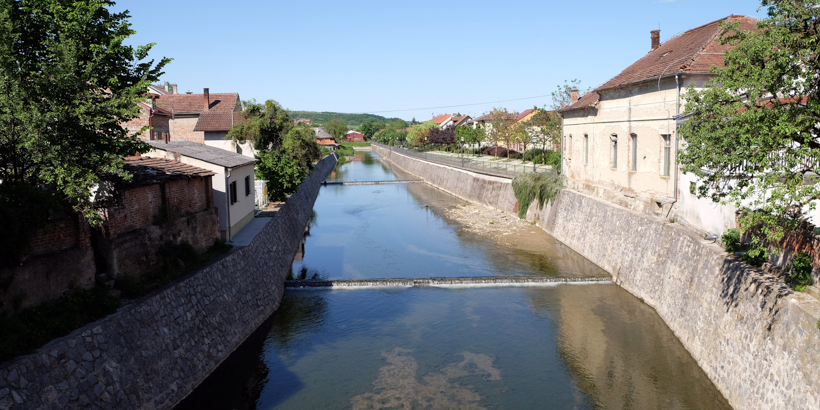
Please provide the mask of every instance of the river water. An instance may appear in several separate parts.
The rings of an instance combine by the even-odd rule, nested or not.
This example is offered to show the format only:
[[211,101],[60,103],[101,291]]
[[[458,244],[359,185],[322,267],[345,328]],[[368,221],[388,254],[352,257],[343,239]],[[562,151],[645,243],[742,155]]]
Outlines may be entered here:
[[[729,405],[654,310],[614,284],[562,284],[530,287],[391,288],[286,290],[281,308],[178,408],[271,409],[473,408],[638,409],[729,409]],[[444,210],[466,204],[428,184],[324,186],[315,204],[309,235],[293,263],[293,277],[335,279],[506,276],[553,276],[598,277],[608,274],[538,229],[527,247],[506,246],[493,238],[466,231],[446,217]],[[415,179],[368,152],[341,166],[328,180],[349,181]]]

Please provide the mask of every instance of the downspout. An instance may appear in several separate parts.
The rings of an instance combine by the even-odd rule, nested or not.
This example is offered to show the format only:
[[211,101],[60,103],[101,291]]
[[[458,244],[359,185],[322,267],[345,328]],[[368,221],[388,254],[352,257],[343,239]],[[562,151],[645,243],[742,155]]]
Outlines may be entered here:
[[226,173],[225,180],[226,202],[226,218],[227,222],[226,229],[227,234],[226,238],[226,242],[231,243],[231,229],[230,208],[231,204],[230,203],[230,190],[229,179],[231,175],[232,168],[226,168],[227,172]]
[[675,139],[676,143],[675,150],[675,161],[673,190],[674,190],[673,200],[669,201],[665,201],[660,205],[671,204],[666,216],[668,218],[671,211],[672,207],[679,199],[678,191],[679,177],[678,179],[679,169],[677,159],[679,147],[679,136],[677,123],[680,110],[680,90],[679,73],[675,73],[676,89],[676,112],[675,119],[676,123],[675,132]]

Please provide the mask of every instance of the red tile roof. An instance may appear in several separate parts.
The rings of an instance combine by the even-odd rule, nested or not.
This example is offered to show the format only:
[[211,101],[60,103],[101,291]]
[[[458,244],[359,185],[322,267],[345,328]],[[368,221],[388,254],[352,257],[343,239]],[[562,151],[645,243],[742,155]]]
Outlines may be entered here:
[[238,112],[233,111],[227,112],[210,111],[201,113],[199,118],[193,131],[228,131],[236,124],[245,123],[246,121],[244,117]]
[[522,112],[518,114],[515,120],[518,121],[519,121],[524,118],[535,110],[534,107],[533,109],[529,109]]
[[334,139],[326,139],[322,138],[324,139],[317,139],[317,143],[318,145],[327,146],[333,146],[337,145]]
[[[607,82],[594,90],[600,91],[649,80],[657,80],[662,77],[671,76],[682,73],[691,74],[707,74],[714,65],[723,66],[723,55],[732,46],[717,44],[723,29],[719,26],[723,21],[737,22],[742,30],[757,30],[757,20],[749,17],[732,15],[684,32],[668,40],[650,52]],[[566,111],[583,108],[595,103],[599,100],[599,94],[596,92],[586,94],[573,104],[564,107],[559,111]]]
[[[204,94],[171,94],[167,95],[161,95],[157,96],[156,101],[157,106],[175,114],[184,113],[200,113],[204,111]],[[239,93],[210,93],[209,96],[210,103],[208,111],[215,111],[228,112],[234,110],[239,100]]]
[[443,115],[434,116],[432,120],[433,121],[439,124],[441,124],[448,120],[448,119],[452,117],[452,115],[448,114],[441,114]]

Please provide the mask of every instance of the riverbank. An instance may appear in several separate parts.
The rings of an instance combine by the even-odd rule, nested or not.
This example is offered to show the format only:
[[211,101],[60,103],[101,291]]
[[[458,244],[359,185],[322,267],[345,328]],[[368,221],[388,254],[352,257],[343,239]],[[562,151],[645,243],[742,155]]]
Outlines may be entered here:
[[[568,190],[563,190],[553,204],[539,211],[534,203],[528,210],[527,219],[534,222],[546,232],[609,272],[617,284],[653,307],[733,407],[740,409],[791,409],[820,407],[820,332],[816,326],[820,314],[820,304],[810,296],[792,293],[782,281],[743,264],[725,253],[720,246],[708,243],[682,226],[641,214]],[[397,166],[424,179],[428,183],[462,199],[512,213],[517,205],[509,179],[486,176],[424,161],[374,146],[372,150]]]
[[331,155],[321,161],[276,214],[246,246],[238,247],[201,270],[120,310],[116,313],[51,342],[32,355],[21,357],[0,367],[0,409],[79,408],[97,407],[115,409],[165,409],[173,407],[198,385],[277,309],[284,291],[284,280],[291,267],[291,261],[301,240],[322,182],[335,169],[336,159]]

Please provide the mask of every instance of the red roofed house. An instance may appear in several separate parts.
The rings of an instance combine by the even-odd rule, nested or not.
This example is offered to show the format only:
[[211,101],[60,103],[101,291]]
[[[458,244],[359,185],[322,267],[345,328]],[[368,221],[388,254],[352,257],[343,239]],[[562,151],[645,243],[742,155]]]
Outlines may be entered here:
[[345,141],[348,142],[364,142],[364,135],[361,133],[354,131],[349,131],[346,135]]
[[170,115],[169,123],[170,135],[170,140],[182,140],[200,143],[242,154],[249,157],[253,157],[254,153],[250,143],[238,143],[225,137],[234,124],[245,120],[241,115],[240,99],[238,93],[209,93],[209,88],[204,88],[203,94],[169,94],[156,96],[156,106]]
[[125,123],[124,127],[129,130],[129,134],[134,134],[146,127],[151,127],[151,129],[143,131],[139,138],[145,141],[156,140],[162,140],[169,136],[170,129],[169,128],[170,113],[156,106],[153,99],[138,103],[140,110],[140,116],[133,119]]
[[339,147],[332,135],[331,135],[319,127],[315,127],[314,132],[316,133],[317,143],[320,147],[324,147],[332,151]]
[[568,187],[614,202],[631,209],[672,217],[702,231],[718,234],[735,224],[734,208],[721,206],[690,194],[689,183],[696,183],[693,175],[679,175],[675,154],[680,144],[677,138],[677,117],[682,106],[681,91],[690,85],[701,87],[711,76],[710,67],[723,64],[723,54],[731,46],[717,44],[722,30],[719,23],[726,21],[738,22],[743,30],[756,30],[756,19],[733,15],[681,33],[661,44],[659,30],[651,31],[651,51],[604,84],[579,98],[577,91],[573,91],[571,103],[559,110],[563,120],[562,169],[568,180]]

